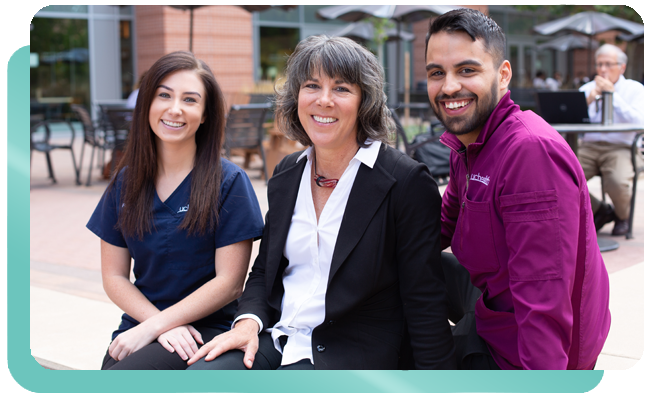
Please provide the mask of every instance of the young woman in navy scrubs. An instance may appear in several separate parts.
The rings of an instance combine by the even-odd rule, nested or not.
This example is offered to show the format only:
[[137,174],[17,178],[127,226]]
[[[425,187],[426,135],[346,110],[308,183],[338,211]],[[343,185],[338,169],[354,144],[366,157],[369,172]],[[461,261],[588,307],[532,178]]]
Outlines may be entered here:
[[[252,241],[262,235],[263,222],[258,202],[248,177],[239,167],[220,157],[225,121],[225,104],[223,95],[209,67],[189,52],[174,52],[159,59],[150,69],[143,80],[134,113],[132,127],[118,174],[109,185],[87,225],[101,240],[101,268],[104,288],[111,300],[125,312],[104,359],[102,369],[187,369],[187,361],[202,344],[230,328],[237,299],[241,293],[251,253]],[[135,282],[130,282],[131,258]]]

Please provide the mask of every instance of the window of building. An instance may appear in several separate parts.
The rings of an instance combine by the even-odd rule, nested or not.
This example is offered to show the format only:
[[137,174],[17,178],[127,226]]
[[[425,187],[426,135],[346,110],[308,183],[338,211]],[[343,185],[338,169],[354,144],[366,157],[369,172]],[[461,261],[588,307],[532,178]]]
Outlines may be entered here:
[[76,13],[88,13],[88,5],[50,5],[52,6],[47,6],[41,9],[41,12],[55,12]]
[[30,72],[30,97],[32,104],[32,114],[40,114],[49,118],[59,117],[68,110],[66,105],[71,103],[90,104],[89,58],[88,39],[88,20],[82,19],[33,18],[30,39],[30,49],[32,61]]
[[31,24],[30,91],[33,113],[42,114],[47,110],[46,117],[67,117],[70,103],[82,104],[92,110],[100,102],[119,102],[127,98],[131,92],[135,81],[134,38],[133,6],[74,5],[76,6],[47,6],[37,12]]
[[288,55],[292,54],[299,41],[299,29],[293,28],[267,27],[260,27],[260,59],[261,79],[266,80],[273,81],[284,73],[286,62]]
[[120,41],[121,73],[122,87],[121,91],[122,99],[126,99],[133,90],[136,79],[134,76],[133,65],[134,64],[133,55],[132,21],[123,20],[119,22],[120,24]]
[[300,16],[301,6],[292,9],[286,10],[279,8],[273,7],[266,10],[258,13],[260,21],[280,22],[293,22],[297,23],[300,22]]

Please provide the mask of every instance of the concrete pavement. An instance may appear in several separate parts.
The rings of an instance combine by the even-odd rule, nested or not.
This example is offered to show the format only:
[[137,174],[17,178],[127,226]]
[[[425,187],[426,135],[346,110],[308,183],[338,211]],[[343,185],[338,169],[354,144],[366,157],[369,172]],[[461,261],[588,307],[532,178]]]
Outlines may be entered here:
[[[31,330],[30,335],[32,355],[45,367],[56,369],[99,369],[113,330],[117,328],[122,313],[106,296],[101,285],[99,239],[84,227],[108,183],[99,179],[99,168],[93,170],[93,186],[75,186],[69,151],[52,152],[52,161],[58,184],[50,184],[43,154],[35,152],[32,159],[30,194],[30,314]],[[642,175],[638,186],[636,214],[634,220],[634,238],[630,240],[620,237],[614,239],[622,245],[618,250],[602,254],[610,276],[610,308],[612,315],[612,328],[595,369],[617,370],[631,368],[643,355],[644,183]],[[254,169],[260,161],[253,159],[249,173],[263,213],[267,212],[266,186],[260,178],[259,169]],[[594,193],[600,193],[598,177],[588,183]],[[89,157],[87,147],[82,178],[87,177]],[[609,237],[613,223],[602,228],[600,236]],[[259,242],[255,243],[251,265],[257,252]],[[80,143],[77,143],[77,158],[80,153]],[[240,166],[242,160],[235,158]]]

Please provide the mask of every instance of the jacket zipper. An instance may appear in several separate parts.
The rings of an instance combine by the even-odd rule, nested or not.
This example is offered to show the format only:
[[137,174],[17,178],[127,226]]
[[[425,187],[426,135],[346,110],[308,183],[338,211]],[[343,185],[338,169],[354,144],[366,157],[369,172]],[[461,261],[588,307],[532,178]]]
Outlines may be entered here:
[[463,150],[465,158],[465,162],[467,170],[466,175],[466,184],[464,192],[462,197],[461,210],[461,214],[459,219],[460,227],[460,250],[463,251],[463,240],[464,236],[462,230],[463,230],[463,226],[465,215],[464,217],[465,211],[465,201],[467,197],[469,182],[469,160],[467,154],[467,149]]

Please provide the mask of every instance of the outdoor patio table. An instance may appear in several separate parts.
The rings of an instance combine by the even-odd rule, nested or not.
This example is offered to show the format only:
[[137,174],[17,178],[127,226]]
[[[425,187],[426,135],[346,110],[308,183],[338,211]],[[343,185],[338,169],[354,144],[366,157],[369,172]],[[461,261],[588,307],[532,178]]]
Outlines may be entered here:
[[[623,132],[643,132],[645,128],[641,125],[628,123],[617,123],[615,124],[606,125],[600,124],[554,124],[550,125],[559,133],[564,134],[567,141],[574,153],[578,156],[578,137],[580,133],[596,132],[600,133]],[[619,243],[612,239],[598,237],[598,244],[601,252],[614,250],[619,248]]]
[[565,134],[566,140],[576,155],[577,157],[578,145],[578,136],[580,133],[595,132],[600,133],[623,132],[643,132],[645,128],[641,125],[628,123],[618,123],[607,125],[599,124],[550,124],[554,129],[561,134]]

